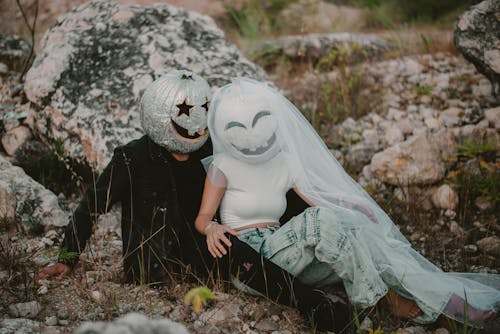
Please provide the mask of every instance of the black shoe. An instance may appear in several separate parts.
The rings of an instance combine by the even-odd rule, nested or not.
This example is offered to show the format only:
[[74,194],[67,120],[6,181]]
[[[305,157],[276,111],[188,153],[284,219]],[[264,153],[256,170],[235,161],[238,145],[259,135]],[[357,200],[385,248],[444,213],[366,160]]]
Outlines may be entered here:
[[333,331],[338,334],[343,333],[349,333],[351,329],[355,328],[355,316],[357,317],[359,322],[361,322],[363,315],[356,313],[353,307],[335,296],[330,296],[320,290],[315,289],[311,297],[309,305],[306,305],[303,309],[299,306],[309,319],[314,329],[321,331]]

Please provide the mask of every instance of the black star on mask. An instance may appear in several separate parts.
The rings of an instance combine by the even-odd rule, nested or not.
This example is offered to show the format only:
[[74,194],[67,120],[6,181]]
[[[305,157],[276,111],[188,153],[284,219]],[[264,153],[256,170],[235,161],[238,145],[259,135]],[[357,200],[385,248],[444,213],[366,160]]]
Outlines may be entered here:
[[202,107],[208,112],[209,107],[209,103],[208,99],[206,99],[206,103],[205,103],[200,107]]
[[179,110],[178,116],[182,116],[180,115],[185,114],[189,117],[190,115],[190,111],[193,106],[194,108],[194,105],[190,105],[187,103],[187,99],[186,98],[182,104],[177,104],[176,106]]

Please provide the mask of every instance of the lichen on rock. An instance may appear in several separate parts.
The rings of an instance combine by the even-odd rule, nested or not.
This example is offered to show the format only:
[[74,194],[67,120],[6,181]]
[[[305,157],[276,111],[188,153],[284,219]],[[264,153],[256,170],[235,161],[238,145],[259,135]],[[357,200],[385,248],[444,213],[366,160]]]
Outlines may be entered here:
[[[56,226],[65,226],[68,222],[68,213],[62,210],[59,205],[57,197],[50,191],[45,188],[30,177],[20,168],[13,165],[4,158],[0,156],[0,179],[2,180],[0,186],[5,188],[0,193],[11,194],[13,200],[7,201],[1,205],[15,205],[15,208],[3,208],[2,211],[9,212],[13,209],[15,210],[15,220],[21,223],[25,231],[34,234],[40,234],[46,229]],[[12,214],[8,212],[9,218],[12,218]]]
[[500,42],[500,36],[498,33],[500,30],[500,22],[499,18],[500,12],[500,0],[486,0],[472,7],[459,18],[457,22],[454,34],[454,39],[456,47],[464,56],[468,60],[474,64],[479,72],[483,73],[491,82],[493,86],[493,91],[496,97],[500,99],[500,52],[499,48]]

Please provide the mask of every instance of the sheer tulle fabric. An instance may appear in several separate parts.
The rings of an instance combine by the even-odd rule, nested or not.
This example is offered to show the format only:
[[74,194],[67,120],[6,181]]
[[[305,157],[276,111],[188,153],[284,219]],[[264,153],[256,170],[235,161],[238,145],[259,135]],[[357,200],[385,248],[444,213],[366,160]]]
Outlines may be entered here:
[[[214,148],[214,156],[221,154],[234,154],[234,150],[221,133],[221,129],[215,126],[217,111],[221,103],[226,100],[237,101],[234,110],[236,114],[240,105],[248,108],[248,104],[255,104],[255,109],[268,110],[277,118],[276,143],[282,151],[287,152],[282,168],[293,168],[296,179],[296,186],[300,192],[318,207],[327,208],[339,213],[345,218],[342,222],[347,228],[355,231],[357,247],[363,248],[362,252],[374,262],[374,275],[380,275],[386,284],[408,298],[414,299],[425,313],[415,319],[420,322],[434,321],[441,312],[461,322],[464,318],[464,302],[473,309],[466,312],[481,311],[497,311],[500,305],[500,274],[446,273],[415,251],[388,216],[365,191],[362,187],[349,176],[331,153],[313,128],[297,108],[276,90],[262,83],[246,78],[237,78],[232,83],[221,88],[216,92],[209,110],[208,125]],[[211,167],[208,174],[214,184],[225,187],[225,178],[220,175],[215,162]],[[361,290],[354,294],[363,294]]]

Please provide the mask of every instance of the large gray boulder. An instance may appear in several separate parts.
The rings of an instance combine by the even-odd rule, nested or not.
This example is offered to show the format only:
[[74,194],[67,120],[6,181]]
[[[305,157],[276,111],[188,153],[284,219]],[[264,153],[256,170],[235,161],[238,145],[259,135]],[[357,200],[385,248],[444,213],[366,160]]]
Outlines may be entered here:
[[174,322],[168,319],[152,320],[141,314],[137,313],[130,313],[112,322],[97,322],[93,323],[89,322],[83,324],[73,332],[76,334],[118,334],[122,333],[133,334],[151,334],[155,333],[172,334],[189,334],[190,332],[182,325]]
[[40,233],[53,227],[65,226],[68,222],[68,213],[62,210],[59,205],[57,197],[51,192],[38,183],[25,173],[21,168],[14,166],[0,155],[0,194],[3,198],[0,201],[0,211],[3,217],[9,219],[13,218],[18,221],[26,232],[33,233]]
[[457,22],[454,34],[454,39],[456,47],[464,56],[467,59],[475,65],[478,71],[484,74],[492,82],[494,95],[500,99],[500,18],[500,0],[486,0],[472,7],[460,17]]
[[[332,52],[337,52],[338,58],[342,58],[349,63],[356,63],[379,56],[391,49],[391,45],[384,40],[374,35],[364,34],[340,33],[330,33],[328,34],[314,34],[287,36],[278,39],[261,41],[255,44],[252,48],[251,53],[253,58],[269,60],[278,56],[283,55],[288,58],[295,60],[305,59],[309,61],[315,62],[326,56]],[[335,61],[334,56],[331,61]]]
[[220,86],[237,76],[247,76],[260,80],[266,80],[264,71],[246,59],[236,47],[228,43],[224,35],[211,18],[166,4],[144,5],[128,5],[105,1],[91,1],[76,8],[60,17],[52,28],[48,30],[41,43],[43,48],[27,75],[25,89],[28,98],[41,109],[35,116],[34,131],[49,141],[61,139],[68,156],[101,170],[110,158],[113,148],[142,135],[138,111],[138,100],[146,86],[158,77],[172,69],[189,69],[205,77],[211,85]]

